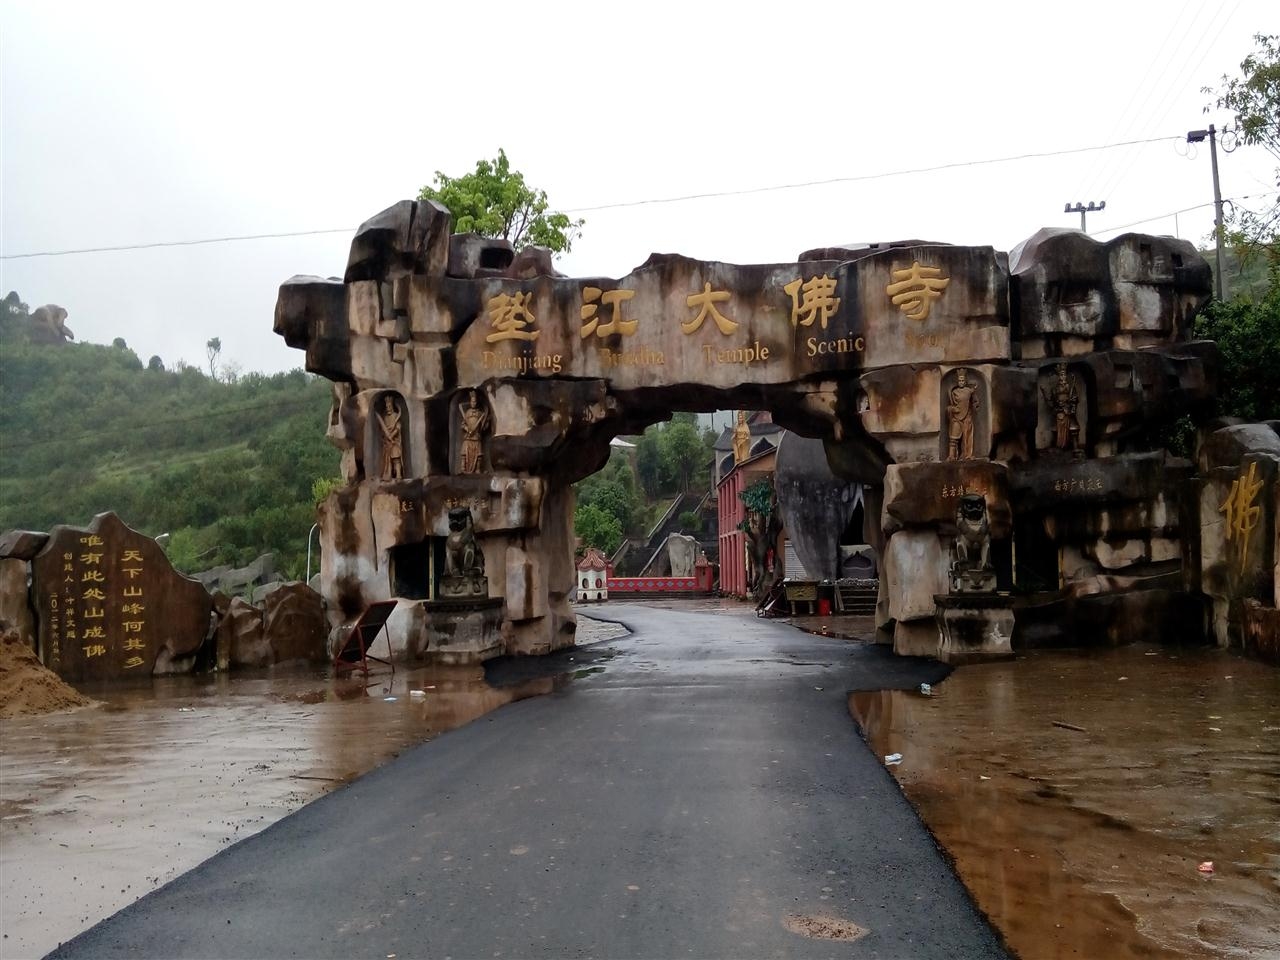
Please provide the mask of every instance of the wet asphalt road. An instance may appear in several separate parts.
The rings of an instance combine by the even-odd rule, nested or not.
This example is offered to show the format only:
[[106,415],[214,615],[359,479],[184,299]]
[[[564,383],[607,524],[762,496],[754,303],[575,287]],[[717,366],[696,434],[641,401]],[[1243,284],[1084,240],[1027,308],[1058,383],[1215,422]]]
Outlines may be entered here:
[[[751,616],[612,603],[602,615],[628,624],[634,635],[575,655],[571,668],[587,662],[604,671],[573,679],[551,696],[518,702],[417,748],[238,844],[101,923],[50,955],[58,957],[785,957],[976,958],[1006,955],[879,759],[860,740],[845,704],[848,690],[914,686],[943,676],[940,664],[891,658],[882,649],[817,637]],[[791,932],[784,922],[795,915],[850,921],[869,931],[855,942],[816,939]],[[514,675],[541,667],[535,662],[509,666]]]

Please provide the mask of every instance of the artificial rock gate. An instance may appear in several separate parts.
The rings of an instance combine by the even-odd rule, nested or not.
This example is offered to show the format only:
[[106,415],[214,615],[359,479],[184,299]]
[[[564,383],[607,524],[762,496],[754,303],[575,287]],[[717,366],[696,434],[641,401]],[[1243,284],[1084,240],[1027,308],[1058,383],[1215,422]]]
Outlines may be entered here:
[[573,643],[573,483],[603,466],[613,436],[636,433],[675,410],[766,409],[795,434],[822,439],[834,473],[872,488],[866,536],[883,558],[878,623],[900,653],[935,652],[934,594],[947,593],[948,546],[958,498],[976,491],[988,501],[995,567],[1002,586],[1095,594],[1169,585],[1179,574],[1181,486],[1193,469],[1158,447],[1156,429],[1212,398],[1215,347],[1186,339],[1192,318],[1209,294],[1209,267],[1188,242],[1129,233],[1103,245],[1076,231],[1041,231],[1012,252],[920,242],[814,250],[787,264],[735,265],[658,254],[623,278],[566,278],[554,272],[545,250],[514,254],[504,242],[451,233],[449,212],[429,201],[403,201],[358,228],[344,280],[297,276],[280,287],[274,330],[306,354],[306,368],[335,382],[329,437],[342,450],[345,485],[321,504],[322,586],[334,625],[350,620],[374,600],[400,599],[389,627],[397,654],[467,660],[507,653],[544,653]]

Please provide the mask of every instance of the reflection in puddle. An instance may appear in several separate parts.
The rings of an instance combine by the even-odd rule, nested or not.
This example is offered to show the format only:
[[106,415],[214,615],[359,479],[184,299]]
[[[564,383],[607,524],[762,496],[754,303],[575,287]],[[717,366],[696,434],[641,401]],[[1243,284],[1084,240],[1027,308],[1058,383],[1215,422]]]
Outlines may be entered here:
[[[1182,651],[1135,646],[1105,652],[1035,652],[1010,663],[963,667],[926,697],[917,692],[852,693],[849,708],[878,755],[903,754],[902,763],[889,768],[936,837],[951,855],[965,884],[1017,953],[1025,958],[1110,957],[1251,957],[1280,954],[1280,672],[1216,650]],[[1197,864],[1211,859],[1216,871],[1201,874]]]
[[458,727],[505,704],[551,692],[569,677],[539,677],[496,689],[485,682],[483,667],[428,668],[398,666],[394,674],[380,666],[368,680],[359,675],[334,680],[315,670],[276,671],[268,675],[159,678],[142,686],[85,689],[103,705],[73,713],[6,719],[0,729],[0,901],[4,906],[3,957],[38,956],[232,843],[257,832],[322,793],[376,767],[409,746]]

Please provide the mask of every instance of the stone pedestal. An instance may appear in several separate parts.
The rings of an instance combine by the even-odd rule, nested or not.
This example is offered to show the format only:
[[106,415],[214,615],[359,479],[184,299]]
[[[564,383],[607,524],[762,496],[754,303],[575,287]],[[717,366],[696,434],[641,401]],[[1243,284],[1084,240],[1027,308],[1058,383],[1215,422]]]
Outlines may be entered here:
[[443,575],[440,580],[439,595],[443,598],[451,600],[464,600],[473,601],[488,598],[489,594],[487,577],[481,572],[472,572],[458,575]]
[[949,581],[952,595],[965,593],[974,594],[990,595],[996,593],[997,579],[995,571],[989,568],[985,569],[965,568],[953,563],[949,573]]
[[500,655],[502,651],[501,628],[503,620],[503,598],[478,600],[443,600],[424,602],[426,643],[423,658],[429,662],[444,665],[476,664]]
[[935,595],[937,625],[941,635],[937,655],[944,663],[957,664],[1013,659],[1011,643],[1014,621],[1011,596],[1007,593],[983,594]]

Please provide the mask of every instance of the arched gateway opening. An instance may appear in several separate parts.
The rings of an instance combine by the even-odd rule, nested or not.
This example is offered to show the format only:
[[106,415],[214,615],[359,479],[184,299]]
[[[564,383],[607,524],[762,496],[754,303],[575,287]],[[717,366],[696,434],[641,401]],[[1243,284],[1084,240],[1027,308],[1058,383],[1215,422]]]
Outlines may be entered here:
[[1155,445],[1153,429],[1212,396],[1213,345],[1185,341],[1190,319],[1209,294],[1209,269],[1189,243],[1129,234],[1103,246],[1073,231],[1042,231],[1008,257],[994,249],[913,242],[862,249],[819,249],[786,264],[736,265],[658,254],[622,278],[567,278],[554,272],[549,257],[469,235],[450,237],[448,211],[428,201],[403,201],[358,228],[344,280],[296,277],[281,286],[274,329],[306,354],[306,368],[335,382],[329,437],[342,451],[346,484],[321,506],[321,587],[335,624],[355,618],[370,601],[398,598],[392,641],[405,655],[477,660],[503,653],[543,653],[574,643],[573,483],[601,468],[612,440],[684,411],[761,408],[794,434],[822,441],[832,471],[869,492],[861,506],[883,560],[877,621],[904,654],[936,650],[934,594],[946,593],[957,503],[966,493],[984,496],[1001,581],[1056,591],[1112,573],[1122,553],[1134,577],[1166,575],[1176,560],[1179,462]]

